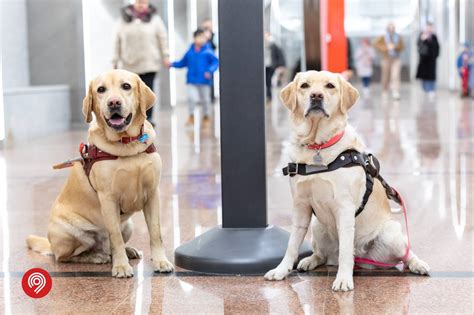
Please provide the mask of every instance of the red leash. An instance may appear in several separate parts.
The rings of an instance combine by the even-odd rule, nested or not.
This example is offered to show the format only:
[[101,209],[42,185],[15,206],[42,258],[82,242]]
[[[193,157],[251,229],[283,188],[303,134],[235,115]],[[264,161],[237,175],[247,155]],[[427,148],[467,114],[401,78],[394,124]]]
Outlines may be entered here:
[[407,210],[406,205],[404,200],[400,194],[396,189],[392,187],[392,188],[396,193],[398,198],[401,202],[401,206],[403,210],[406,229],[407,237],[407,244],[405,252],[405,254],[400,260],[398,263],[386,263],[373,260],[367,258],[355,257],[354,258],[354,262],[356,263],[367,264],[376,266],[381,267],[394,267],[403,264],[407,261],[409,254],[411,245],[410,240],[409,234],[407,214]]

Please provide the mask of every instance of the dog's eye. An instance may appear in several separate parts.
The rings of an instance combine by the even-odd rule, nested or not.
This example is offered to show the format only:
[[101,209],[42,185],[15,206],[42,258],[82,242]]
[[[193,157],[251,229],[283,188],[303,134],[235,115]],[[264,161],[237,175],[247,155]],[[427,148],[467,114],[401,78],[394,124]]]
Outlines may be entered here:
[[335,88],[335,86],[331,83],[327,83],[325,87],[331,89]]
[[311,86],[307,83],[303,83],[300,87],[300,88],[305,89],[310,87]]
[[100,93],[104,93],[106,90],[106,88],[102,86],[101,86],[97,88],[97,92]]
[[131,85],[127,83],[123,83],[122,86],[123,89],[126,90],[130,90],[131,89]]

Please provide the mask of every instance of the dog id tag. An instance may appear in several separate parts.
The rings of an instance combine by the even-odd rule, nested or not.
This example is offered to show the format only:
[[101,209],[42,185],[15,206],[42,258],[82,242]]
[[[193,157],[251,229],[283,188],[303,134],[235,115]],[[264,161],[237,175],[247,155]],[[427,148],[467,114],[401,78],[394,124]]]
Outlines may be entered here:
[[316,154],[313,159],[315,165],[319,166],[323,166],[324,164],[323,165],[323,160],[319,150],[318,150]]

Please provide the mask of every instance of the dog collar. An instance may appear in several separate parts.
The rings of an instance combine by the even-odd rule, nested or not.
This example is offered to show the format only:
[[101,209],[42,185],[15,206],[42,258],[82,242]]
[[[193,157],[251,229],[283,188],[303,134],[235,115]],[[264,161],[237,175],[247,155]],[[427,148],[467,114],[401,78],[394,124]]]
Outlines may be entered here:
[[132,137],[123,137],[118,141],[124,144],[128,144],[135,141],[139,141],[143,143],[144,143],[149,139],[149,135],[145,133],[145,134],[143,133],[144,129],[144,125],[142,125],[140,130],[140,134],[138,136]]
[[332,146],[338,142],[343,136],[344,134],[344,129],[343,131],[333,137],[326,142],[325,142],[321,144],[317,144],[315,143],[306,145],[307,148],[311,150],[318,150],[318,151],[323,149],[328,148]]

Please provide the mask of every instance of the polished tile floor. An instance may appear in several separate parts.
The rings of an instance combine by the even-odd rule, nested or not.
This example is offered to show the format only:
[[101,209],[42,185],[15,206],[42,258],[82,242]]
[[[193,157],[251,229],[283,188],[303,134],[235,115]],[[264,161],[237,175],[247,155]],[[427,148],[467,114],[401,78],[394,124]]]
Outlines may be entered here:
[[[46,235],[50,207],[66,178],[69,171],[52,171],[53,163],[77,156],[78,144],[86,139],[86,131],[78,130],[0,149],[0,195],[1,243],[0,312],[13,314],[50,313],[156,313],[201,314],[241,313],[250,314],[275,313],[328,313],[393,314],[474,313],[474,292],[473,227],[474,197],[474,100],[459,99],[457,94],[441,90],[435,102],[426,102],[416,86],[403,87],[402,101],[384,100],[375,91],[373,97],[361,100],[350,113],[352,123],[363,137],[367,145],[381,160],[384,177],[401,191],[408,203],[412,244],[418,255],[429,263],[433,271],[431,277],[420,277],[396,270],[382,271],[356,271],[354,292],[334,293],[329,289],[335,275],[335,268],[321,267],[310,273],[293,272],[287,280],[279,282],[265,282],[261,276],[221,276],[197,274],[180,269],[168,276],[153,274],[149,256],[148,237],[142,214],[134,215],[135,229],[131,244],[144,251],[144,260],[132,261],[136,277],[126,280],[109,277],[110,265],[58,264],[51,259],[27,250],[24,240],[28,234]],[[219,126],[215,124],[210,129],[185,128],[186,108],[181,106],[173,110],[161,110],[157,114],[158,148],[163,160],[162,201],[162,229],[168,257],[173,260],[173,249],[221,222]],[[285,152],[289,134],[286,109],[276,102],[267,106],[267,139],[268,211],[269,223],[289,228],[291,201],[287,177],[280,176],[280,168],[286,161]],[[21,274],[32,266],[49,270],[53,277],[53,289],[47,297],[33,301],[21,289]]]

